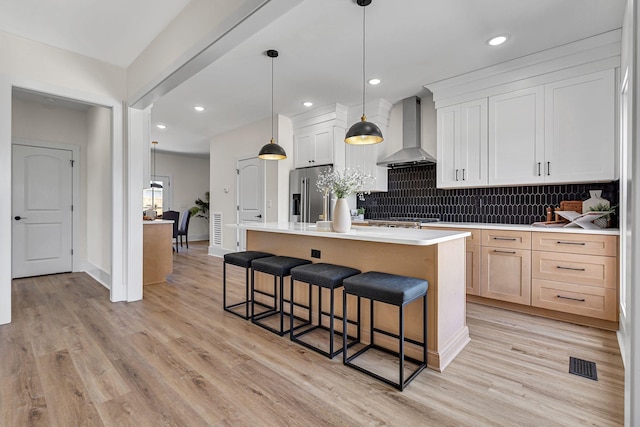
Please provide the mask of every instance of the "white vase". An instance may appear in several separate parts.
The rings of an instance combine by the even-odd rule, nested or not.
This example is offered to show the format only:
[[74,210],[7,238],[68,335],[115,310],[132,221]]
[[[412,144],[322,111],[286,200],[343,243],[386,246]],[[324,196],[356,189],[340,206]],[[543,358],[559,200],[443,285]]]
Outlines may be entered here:
[[338,198],[336,201],[333,214],[333,231],[340,233],[345,233],[349,231],[351,227],[351,219],[350,210],[346,198]]
[[589,192],[591,197],[587,200],[583,202],[582,209],[582,213],[590,212],[590,208],[594,208],[599,205],[609,207],[611,202],[601,197],[602,190],[590,190]]

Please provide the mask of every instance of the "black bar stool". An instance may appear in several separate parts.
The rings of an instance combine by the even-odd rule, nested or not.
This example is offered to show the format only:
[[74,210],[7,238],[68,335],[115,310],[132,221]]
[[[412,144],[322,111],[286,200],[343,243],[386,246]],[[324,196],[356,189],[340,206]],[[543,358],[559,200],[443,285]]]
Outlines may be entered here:
[[[272,256],[253,260],[251,264],[251,299],[252,311],[251,322],[281,336],[290,331],[284,329],[284,317],[283,302],[290,302],[290,311],[293,311],[293,303],[289,300],[284,300],[283,294],[284,286],[284,277],[289,276],[292,268],[312,262],[304,259],[282,256]],[[262,293],[273,298],[273,306],[270,307],[255,301],[255,293],[260,291],[255,291],[255,271],[275,276],[273,282],[273,294]],[[275,328],[266,324],[266,319],[275,315],[279,315],[279,327]],[[258,314],[255,313],[255,304],[266,306],[267,310]],[[279,279],[279,290],[278,287],[278,277]]]
[[[251,267],[251,262],[255,259],[274,256],[273,254],[257,251],[243,251],[239,252],[229,253],[224,255],[223,270],[223,306],[224,310],[236,315],[245,319],[249,319],[251,316],[249,312],[249,304],[251,301],[249,297],[250,292],[249,288],[250,284],[249,279],[249,270]],[[234,265],[245,269],[245,299],[239,302],[227,305],[227,291],[226,274],[227,264]],[[232,309],[244,305],[245,305],[245,315]]]
[[[347,278],[343,282],[344,287],[343,298],[343,316],[347,318],[347,308],[346,299],[349,294],[370,300],[370,344],[348,357],[347,342],[346,337],[343,337],[343,363],[395,387],[401,391],[427,366],[427,296],[428,282],[421,279],[379,272],[368,272]],[[399,381],[395,382],[360,366],[352,362],[370,349],[376,349],[399,357]],[[404,306],[420,298],[423,300],[423,333],[422,342],[406,339],[404,332]],[[374,305],[375,301],[396,306],[399,311],[399,334],[394,334],[374,327]],[[386,349],[375,344],[375,333],[379,333],[399,339],[399,353]],[[423,347],[423,360],[421,361],[405,356],[404,350],[405,341]],[[418,366],[405,381],[404,377],[404,364],[405,360]]]
[[[319,353],[331,358],[343,351],[342,345],[334,352],[334,333],[335,305],[334,292],[336,288],[342,287],[344,279],[360,273],[357,269],[325,263],[316,263],[296,267],[291,270],[291,278],[290,299],[293,305],[295,301],[294,294],[294,281],[307,282],[309,291],[308,302],[309,321],[294,327],[294,312],[290,309],[290,339]],[[317,329],[321,329],[329,332],[329,352],[318,346],[304,341],[301,337]],[[314,286],[318,287],[318,309],[317,324],[312,324],[313,312],[312,303]],[[322,288],[330,289],[330,305],[329,312],[323,311],[322,296]],[[359,327],[357,337],[348,337],[350,341],[348,347],[360,341]],[[338,334],[348,334],[347,324],[348,320],[342,317],[337,317],[343,321],[343,332]],[[329,327],[323,325],[323,316],[329,316]]]

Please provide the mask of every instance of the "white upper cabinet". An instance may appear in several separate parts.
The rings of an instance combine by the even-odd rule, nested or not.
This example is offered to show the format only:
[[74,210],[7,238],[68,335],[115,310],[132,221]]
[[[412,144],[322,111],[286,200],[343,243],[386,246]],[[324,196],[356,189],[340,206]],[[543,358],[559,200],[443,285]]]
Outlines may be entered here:
[[495,96],[489,97],[489,153],[488,157],[489,185],[513,185],[539,183],[544,182],[544,86],[532,87]]
[[[616,119],[616,95],[617,69],[620,65],[620,31],[612,31],[468,73],[425,85],[432,92],[438,115],[438,187],[502,186],[614,181],[618,178],[618,149]],[[488,99],[487,128],[487,162],[483,163],[483,152],[477,153],[472,150],[483,145],[473,140],[479,131],[475,121],[479,114],[467,105],[481,98]],[[482,173],[483,167],[487,168],[486,184]],[[463,154],[469,155],[466,159],[459,157]]]
[[333,104],[328,106],[320,108],[300,114],[291,118],[294,132],[294,168],[301,168],[333,164],[334,168],[339,170],[344,168],[344,140],[347,112],[347,108],[339,104]]
[[437,187],[444,188],[486,186],[488,182],[487,177],[487,98],[443,108],[437,110],[437,140],[438,148]]
[[615,141],[615,73],[613,69],[568,79],[545,85],[545,152],[546,170],[545,181],[550,182],[609,181],[615,179],[616,146]]
[[344,139],[344,129],[331,126],[311,126],[303,133],[294,135],[294,164],[296,168],[333,164],[334,155],[334,141],[340,138],[340,134]]

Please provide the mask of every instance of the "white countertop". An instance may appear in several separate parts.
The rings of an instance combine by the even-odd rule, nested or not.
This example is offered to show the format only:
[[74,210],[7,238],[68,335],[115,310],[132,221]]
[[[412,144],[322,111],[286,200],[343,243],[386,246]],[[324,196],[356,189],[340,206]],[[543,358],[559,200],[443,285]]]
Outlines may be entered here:
[[172,224],[175,222],[172,220],[143,220],[143,224]]
[[247,223],[245,224],[227,224],[227,226],[242,229],[276,233],[300,235],[304,236],[366,241],[423,246],[433,245],[469,236],[470,232],[463,232],[439,230],[371,227],[367,226],[353,226],[348,233],[340,233],[324,231],[318,231],[315,224],[305,223]]
[[472,229],[487,229],[500,230],[521,231],[544,232],[569,233],[590,234],[613,235],[619,235],[619,229],[607,228],[609,229],[584,229],[577,226],[567,227],[544,227],[528,225],[493,224],[487,223],[465,223],[443,222],[422,223],[422,228],[428,228],[447,227],[463,229],[469,228]]

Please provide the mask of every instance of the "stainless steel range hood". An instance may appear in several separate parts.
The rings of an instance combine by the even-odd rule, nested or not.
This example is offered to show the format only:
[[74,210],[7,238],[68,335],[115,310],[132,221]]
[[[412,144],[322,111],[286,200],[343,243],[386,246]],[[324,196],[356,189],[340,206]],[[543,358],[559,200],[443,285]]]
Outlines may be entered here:
[[435,164],[437,160],[421,148],[420,138],[421,136],[421,115],[420,98],[414,97],[407,98],[402,101],[403,109],[403,148],[376,164],[382,166],[386,166],[390,168],[407,167],[420,164]]

